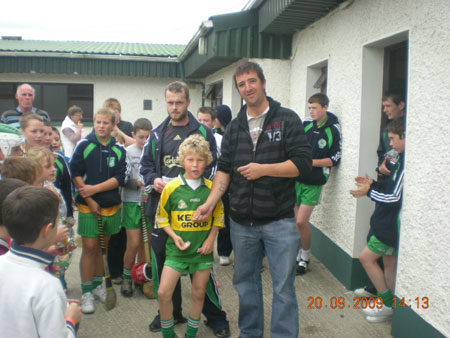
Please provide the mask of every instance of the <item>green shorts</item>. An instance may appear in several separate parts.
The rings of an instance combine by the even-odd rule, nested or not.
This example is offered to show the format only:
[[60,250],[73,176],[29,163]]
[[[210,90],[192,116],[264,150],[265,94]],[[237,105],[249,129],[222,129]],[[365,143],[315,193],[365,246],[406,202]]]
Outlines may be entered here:
[[[85,213],[79,212],[78,221],[78,234],[84,237],[95,238],[99,236],[98,221],[96,217],[91,213]],[[120,208],[114,215],[110,216],[102,216],[102,220],[103,228],[104,235],[114,235],[120,231],[121,217]]]
[[197,271],[206,270],[211,269],[213,266],[213,262],[191,263],[185,263],[166,259],[164,265],[166,265],[181,273],[182,274],[192,274]]
[[389,256],[397,256],[397,251],[396,249],[385,244],[380,241],[373,235],[372,235],[369,240],[367,244],[368,249],[373,252],[377,254]]
[[[141,210],[137,202],[123,202],[122,209],[122,226],[127,229],[134,230],[141,229],[141,219],[142,215]],[[145,217],[147,226],[147,230],[151,228],[151,225],[147,217]]]
[[296,206],[303,205],[313,206],[317,206],[319,203],[322,189],[322,185],[309,185],[295,181],[296,201]]

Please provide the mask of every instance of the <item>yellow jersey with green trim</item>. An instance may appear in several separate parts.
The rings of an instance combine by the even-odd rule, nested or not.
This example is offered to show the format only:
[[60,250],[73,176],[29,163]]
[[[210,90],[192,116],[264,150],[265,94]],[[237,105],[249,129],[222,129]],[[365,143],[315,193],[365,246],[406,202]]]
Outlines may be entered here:
[[176,234],[182,238],[184,242],[191,241],[190,247],[183,251],[179,250],[170,236],[166,243],[166,259],[187,263],[213,262],[213,253],[206,255],[202,255],[197,252],[210,233],[212,227],[216,226],[220,228],[224,228],[224,214],[223,205],[221,201],[216,205],[212,214],[207,221],[201,222],[195,222],[192,218],[197,208],[205,202],[210,192],[212,185],[211,181],[202,177],[200,186],[194,191],[188,184],[181,173],[177,178],[168,183],[162,191],[160,200],[156,214],[155,225],[156,228],[162,228],[170,226]]

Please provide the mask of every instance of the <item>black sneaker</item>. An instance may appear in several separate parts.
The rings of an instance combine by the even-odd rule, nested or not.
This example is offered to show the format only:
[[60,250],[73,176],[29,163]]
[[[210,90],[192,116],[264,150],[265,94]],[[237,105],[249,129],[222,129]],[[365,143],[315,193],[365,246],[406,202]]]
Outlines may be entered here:
[[[155,317],[151,324],[149,326],[149,330],[152,332],[159,332],[161,331],[161,327],[160,314],[158,313]],[[187,319],[181,315],[179,316],[174,316],[174,325],[180,324],[187,323]]]
[[309,263],[310,262],[302,259],[301,259],[298,264],[296,268],[296,275],[302,275],[306,273],[308,269]]
[[216,321],[212,322],[206,321],[204,322],[206,326],[209,326],[213,331],[215,336],[219,338],[223,338],[230,337],[231,333],[230,332],[228,321],[225,320],[225,322],[221,321]]

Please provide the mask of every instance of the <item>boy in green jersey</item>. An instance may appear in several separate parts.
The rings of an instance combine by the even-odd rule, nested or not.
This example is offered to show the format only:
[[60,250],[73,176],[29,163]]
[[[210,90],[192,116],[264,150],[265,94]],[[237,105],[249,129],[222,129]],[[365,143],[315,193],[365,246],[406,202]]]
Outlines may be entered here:
[[192,282],[192,293],[186,337],[195,337],[199,326],[206,288],[213,262],[213,254],[214,242],[219,229],[223,227],[223,207],[220,201],[216,206],[212,216],[207,221],[199,222],[194,222],[192,217],[198,207],[206,201],[213,183],[202,176],[207,165],[211,164],[212,158],[208,142],[200,135],[195,134],[189,137],[180,145],[178,153],[178,162],[184,167],[184,172],[167,184],[162,192],[160,201],[156,215],[156,227],[163,228],[169,237],[166,243],[166,258],[158,291],[161,319],[161,330],[164,337],[173,338],[174,332],[172,294],[181,275],[188,273],[193,275]]

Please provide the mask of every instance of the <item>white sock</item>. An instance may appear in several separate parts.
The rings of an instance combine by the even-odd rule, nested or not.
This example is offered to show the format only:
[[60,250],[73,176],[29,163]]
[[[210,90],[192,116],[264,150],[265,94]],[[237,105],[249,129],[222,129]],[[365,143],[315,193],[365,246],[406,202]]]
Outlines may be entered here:
[[302,249],[300,248],[298,252],[298,254],[296,260],[297,262],[300,261],[301,257]]
[[305,261],[309,261],[310,259],[310,250],[311,249],[307,250],[302,249],[301,255],[301,259]]

